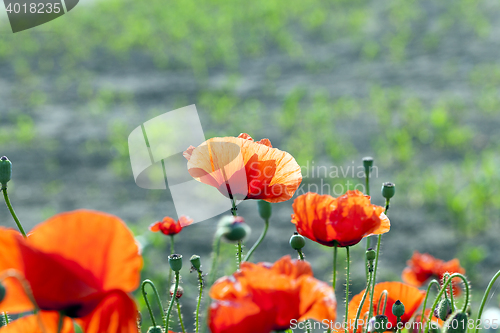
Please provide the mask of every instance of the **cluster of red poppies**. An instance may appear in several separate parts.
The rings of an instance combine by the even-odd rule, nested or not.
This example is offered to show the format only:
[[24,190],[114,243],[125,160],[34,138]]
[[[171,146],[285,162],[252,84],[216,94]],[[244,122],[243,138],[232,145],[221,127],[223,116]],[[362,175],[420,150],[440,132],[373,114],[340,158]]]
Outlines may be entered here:
[[[25,237],[15,230],[0,228],[0,279],[4,294],[0,293],[0,312],[19,313],[32,312],[0,328],[0,333],[9,332],[74,332],[73,324],[77,323],[86,333],[138,333],[136,302],[129,294],[139,286],[142,257],[133,235],[122,221],[114,216],[94,211],[80,210],[57,215],[36,227]],[[292,323],[313,321],[333,323],[337,318],[337,304],[335,296],[336,267],[333,267],[333,286],[314,278],[310,264],[304,260],[300,251],[304,237],[334,249],[336,259],[337,248],[346,248],[349,268],[349,248],[361,242],[363,238],[386,233],[390,230],[390,222],[386,214],[390,196],[385,207],[373,205],[368,196],[354,189],[337,198],[315,193],[307,193],[294,198],[291,221],[295,226],[300,242],[291,246],[299,251],[300,259],[292,260],[288,255],[271,264],[240,260],[238,269],[233,275],[220,278],[210,286],[209,296],[212,300],[206,322],[212,333],[263,333],[290,329]],[[189,147],[185,153],[189,173],[199,181],[215,187],[230,200],[257,199],[272,203],[290,200],[302,181],[300,167],[289,153],[273,148],[268,138],[256,142],[246,133],[238,137],[212,138],[198,147]],[[425,296],[425,292],[416,288],[434,276],[443,284],[451,273],[465,273],[456,259],[446,263],[427,254],[415,253],[402,275],[403,282],[389,282],[375,283],[379,248],[367,251],[367,289],[348,302],[344,323],[365,320],[363,325],[343,328],[347,331],[372,332],[368,323],[373,316],[385,316],[385,321],[395,327],[414,318]],[[151,225],[149,230],[173,236],[192,223],[191,219],[183,216],[177,221],[169,217]],[[245,221],[240,217],[232,217],[230,225],[242,225]],[[245,230],[234,233],[234,239],[241,244]],[[153,327],[150,332],[160,332],[168,328],[168,317],[164,321],[167,327]],[[458,295],[458,283],[453,275],[454,294],[450,291],[449,296]],[[194,256],[192,269],[199,270],[199,257]],[[392,307],[404,303],[402,312],[391,312]],[[238,146],[238,159],[227,152]],[[178,267],[174,292],[178,298]],[[267,224],[270,214],[261,213]],[[178,255],[173,254],[170,258],[179,259]],[[339,331],[330,326],[328,331]],[[446,291],[440,294],[449,297]]]

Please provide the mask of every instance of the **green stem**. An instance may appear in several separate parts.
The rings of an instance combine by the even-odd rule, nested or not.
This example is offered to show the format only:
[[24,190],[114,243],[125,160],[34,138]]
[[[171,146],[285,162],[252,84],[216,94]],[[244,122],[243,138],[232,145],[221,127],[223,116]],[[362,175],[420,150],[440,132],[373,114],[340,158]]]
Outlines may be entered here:
[[[171,239],[170,246],[170,255],[174,254],[174,235],[170,235]],[[170,285],[172,282],[172,271],[170,268],[169,271],[168,282],[169,286],[167,287],[170,287]]]
[[164,314],[164,310],[162,304],[161,299],[157,290],[154,284],[151,280],[147,279],[142,282],[141,287],[142,294],[149,312],[152,322],[155,327],[157,326],[154,317],[152,309],[148,299],[146,290],[145,289],[146,285],[150,285],[155,295],[162,314],[162,318],[164,322],[164,325],[166,325],[166,319]]
[[345,332],[348,333],[349,331],[347,326],[348,316],[349,291],[349,287],[350,281],[349,277],[350,273],[350,257],[349,248],[347,245],[346,250],[346,297],[345,316],[344,322],[345,326]]
[[[369,185],[370,181],[370,172],[365,170],[365,181],[366,191],[366,195],[370,196],[370,189]],[[365,273],[367,281],[370,273],[368,269],[368,260],[365,255]],[[370,236],[366,237],[366,251],[368,251],[370,247]]]
[[243,241],[239,240],[237,246],[237,267],[239,270],[241,266],[242,254],[242,242]]
[[[451,306],[452,313],[456,312],[455,311],[455,307],[453,291],[453,280],[450,284],[449,290]],[[444,276],[445,279],[448,279],[450,275],[449,273],[445,273]],[[445,298],[447,298],[447,295],[448,289],[446,293],[445,291]]]
[[460,277],[464,282],[466,289],[466,297],[462,311],[462,312],[466,312],[467,308],[469,304],[470,290],[469,283],[465,277],[465,276],[459,273],[455,273],[450,276],[450,277],[444,284],[443,286],[439,292],[434,302],[426,322],[426,326],[425,333],[428,333],[430,328],[430,323],[431,317],[433,314],[433,310],[435,309],[443,294],[454,277]]
[[63,327],[64,319],[64,315],[61,313],[59,313],[59,314],[57,333],[61,333]]
[[[365,254],[365,271],[366,279],[368,280],[370,274],[369,269],[368,260]],[[370,236],[368,236],[364,239],[366,239],[366,251],[365,253],[370,249]]]
[[173,296],[170,301],[166,316],[165,332],[168,332],[168,330],[170,315],[173,305],[174,301],[175,303],[178,288],[179,284],[179,271],[175,272],[175,284],[173,294]]
[[386,315],[385,314],[387,303],[387,298],[388,294],[387,290],[384,290],[381,294],[379,298],[379,299],[377,307],[377,313],[381,308],[381,303],[383,298],[384,300],[382,311],[380,314],[382,315]]
[[[476,318],[478,319],[476,320],[480,320],[482,315],[483,310],[489,294],[493,286],[493,285],[500,275],[500,271],[498,271],[490,281],[484,294],[482,299],[478,314]],[[477,325],[475,332],[475,333],[479,333],[478,332],[479,327]]]
[[299,259],[303,261],[304,260],[304,256],[301,250],[297,250],[299,257]]
[[1,190],[3,190],[3,195],[7,206],[12,216],[16,223],[19,230],[25,239],[27,236],[23,228],[21,223],[18,218],[12,206],[7,193],[7,188],[5,187]]
[[9,323],[9,317],[7,312],[4,312],[3,315],[4,315],[5,325],[8,325]]
[[369,277],[367,280],[367,285],[364,291],[361,301],[357,310],[355,321],[355,324],[354,333],[357,333],[358,325],[358,321],[368,293],[369,288],[370,288],[372,276],[372,272],[369,272]]
[[401,322],[401,317],[398,316],[397,319],[397,324],[396,328],[397,326],[397,331],[395,332],[400,333],[401,329],[400,331],[399,323]]
[[376,274],[378,266],[378,261],[380,249],[381,241],[381,235],[378,235],[377,248],[375,261],[373,274],[371,287],[370,298],[369,319],[371,319],[373,315],[373,308],[374,292],[376,281]]
[[[374,292],[376,281],[376,277],[378,266],[381,242],[382,234],[378,234],[377,245],[376,256],[375,260],[373,276],[371,289],[370,298],[370,302],[369,317],[367,318],[371,319],[373,314],[373,304]],[[386,204],[384,214],[388,214],[387,213],[389,209],[389,199],[386,199]]]
[[187,333],[185,331],[185,329],[182,316],[180,304],[180,303],[176,296],[177,309],[179,318],[179,320],[182,330],[183,333]]
[[[439,293],[440,286],[439,282],[437,280],[433,279],[434,280],[431,280],[427,288],[427,291],[424,299],[423,306],[422,314],[420,320],[422,324],[422,325],[419,326],[419,330],[418,333],[421,333],[422,328],[424,323],[424,319],[426,307],[427,302],[431,287],[433,286],[431,285],[436,285]],[[433,309],[430,310],[433,311]]]
[[336,287],[337,269],[337,249],[338,249],[337,245],[334,246],[333,261],[333,275],[332,279],[333,279],[332,283],[332,287],[334,290],[334,292]]
[[216,233],[215,238],[214,236],[213,251],[212,260],[209,278],[208,281],[210,286],[214,283],[216,276],[218,259],[220,251],[221,235],[222,234]]
[[195,328],[196,327],[195,333],[198,333],[199,331],[199,313],[202,296],[203,290],[203,276],[201,271],[198,271],[199,289],[199,294],[198,298],[195,318],[196,322]]
[[261,243],[265,237],[267,233],[269,226],[269,219],[266,219],[264,220],[265,224],[263,231],[259,238],[246,255],[243,260],[244,261],[248,261],[253,253],[256,249]]
[[[241,240],[239,240],[237,246],[237,267],[239,270],[242,260],[242,244]],[[235,218],[237,215],[237,209],[236,204],[234,198],[231,197],[232,208],[231,211],[232,214]]]

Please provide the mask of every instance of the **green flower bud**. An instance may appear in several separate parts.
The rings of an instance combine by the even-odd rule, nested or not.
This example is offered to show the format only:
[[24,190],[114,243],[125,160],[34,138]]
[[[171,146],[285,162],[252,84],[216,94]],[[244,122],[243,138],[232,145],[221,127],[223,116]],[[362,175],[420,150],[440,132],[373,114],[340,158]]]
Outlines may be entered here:
[[366,252],[366,257],[368,261],[372,261],[375,260],[376,256],[376,252],[371,248],[369,248]]
[[218,226],[218,230],[226,240],[231,242],[240,241],[244,239],[248,236],[250,232],[250,228],[244,221],[243,217],[225,216],[219,222]]
[[370,332],[384,333],[387,329],[388,318],[384,315],[376,315],[372,324],[373,326],[371,331]]
[[271,203],[268,202],[263,200],[259,200],[258,203],[258,210],[260,215],[262,219],[267,220],[271,217],[272,212],[272,208]]
[[0,283],[0,303],[2,302],[6,295],[6,289],[4,285],[2,284],[4,283]]
[[181,270],[182,266],[182,255],[177,254],[173,254],[168,256],[168,261],[171,268],[174,272],[178,272]]
[[192,255],[190,259],[191,264],[194,269],[198,271],[200,270],[201,264],[200,256],[196,255]]
[[[176,294],[176,299],[180,299],[182,296],[184,291],[182,287],[180,286],[178,286]],[[170,297],[172,297],[174,293],[175,288],[175,284],[172,284],[169,291],[170,293]]]
[[444,324],[443,327],[443,333],[465,333],[467,332],[468,324],[468,317],[466,313],[460,311],[456,311],[455,313],[450,316]]
[[154,326],[156,327],[151,326],[148,330],[147,333],[163,333],[163,331],[161,327],[159,326]]
[[2,185],[2,188],[5,188],[8,181],[9,182],[10,181],[12,173],[12,165],[11,161],[5,156],[0,157],[0,185]]
[[382,196],[387,199],[391,199],[394,195],[395,193],[395,185],[394,183],[386,182],[387,183],[383,183],[381,191],[382,192]]
[[305,245],[305,238],[301,235],[300,235],[296,232],[294,232],[289,241],[290,246],[295,250],[301,250]]
[[405,308],[403,303],[399,300],[398,300],[393,304],[392,311],[393,315],[397,317],[401,317],[403,316],[405,312]]
[[363,165],[365,170],[365,173],[368,174],[370,170],[370,169],[373,165],[373,158],[371,157],[365,157],[361,160],[363,161]]
[[452,312],[452,306],[451,302],[452,301],[447,298],[443,298],[439,303],[434,314],[435,314],[435,316],[444,321],[445,321]]

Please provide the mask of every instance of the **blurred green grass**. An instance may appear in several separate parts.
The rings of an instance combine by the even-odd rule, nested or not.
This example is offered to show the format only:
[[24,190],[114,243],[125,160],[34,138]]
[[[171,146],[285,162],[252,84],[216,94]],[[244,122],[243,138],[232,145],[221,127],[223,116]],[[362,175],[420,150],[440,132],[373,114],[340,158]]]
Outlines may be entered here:
[[[69,149],[57,136],[65,131],[63,126],[41,130],[40,122],[53,116],[55,124],[65,114],[98,130],[85,133],[70,145],[77,155],[100,163],[87,165],[91,173],[102,168],[124,183],[132,180],[126,137],[139,123],[163,112],[192,103],[197,103],[207,137],[248,133],[255,137],[271,137],[275,146],[292,153],[301,166],[312,160],[327,164],[344,165],[367,154],[374,155],[377,165],[398,187],[398,201],[425,226],[428,216],[448,228],[461,246],[458,255],[474,279],[476,264],[492,256],[478,240],[499,225],[500,194],[499,151],[500,100],[499,96],[500,66],[495,52],[500,4],[494,1],[450,0],[435,2],[427,0],[414,1],[314,0],[295,2],[280,0],[228,1],[218,0],[148,1],[107,0],[81,4],[73,11],[41,28],[11,35],[5,22],[0,28],[0,72],[8,92],[0,106],[0,146],[11,151],[37,151],[38,172],[55,178],[43,185],[43,192],[57,201],[72,191],[71,184],[56,178],[69,171],[61,158],[53,158]],[[147,272],[151,279],[162,277],[161,266],[151,264],[168,248],[160,236],[152,241],[160,248],[149,253],[145,263],[158,268]],[[149,73],[158,73],[175,82],[166,93],[148,92]],[[109,204],[116,206],[138,199],[130,188],[117,187]],[[142,83],[127,90],[103,79],[122,75],[138,76]],[[86,199],[94,197],[100,192],[98,179],[85,184]],[[152,204],[165,200],[159,191],[148,191],[144,200]],[[135,227],[138,234],[157,216],[152,212]],[[45,205],[40,215],[47,217],[64,207]],[[176,87],[176,78],[190,81],[188,88]],[[222,83],[213,82],[216,76],[222,76]],[[232,248],[227,247],[227,257],[231,257]],[[476,276],[478,283],[484,283],[482,276]]]

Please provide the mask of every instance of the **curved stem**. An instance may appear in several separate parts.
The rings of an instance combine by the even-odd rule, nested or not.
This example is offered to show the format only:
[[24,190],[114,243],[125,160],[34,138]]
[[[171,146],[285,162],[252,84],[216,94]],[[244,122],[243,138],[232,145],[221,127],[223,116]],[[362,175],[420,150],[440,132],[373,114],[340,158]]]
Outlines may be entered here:
[[199,294],[197,304],[196,312],[195,317],[196,315],[195,322],[196,320],[195,329],[195,333],[198,333],[199,331],[199,313],[202,296],[203,290],[203,276],[201,271],[198,271],[199,289]]
[[173,305],[173,304],[176,300],[176,297],[179,284],[179,272],[175,272],[175,284],[173,294],[172,293],[173,296],[170,301],[166,316],[165,332],[168,332],[168,330],[170,315]]
[[[455,312],[455,307],[453,291],[453,280],[450,284],[449,288],[450,288],[448,292],[448,289],[445,293],[445,297],[447,297],[447,293],[449,292],[450,296],[451,307],[452,313]],[[443,277],[446,279],[448,279],[450,275],[449,273],[445,273]],[[445,279],[444,281],[446,281]]]
[[379,299],[377,307],[377,313],[381,308],[381,303],[383,298],[384,300],[382,311],[380,314],[383,315],[385,315],[386,308],[387,302],[387,298],[388,294],[387,290],[384,290],[381,294],[379,298]]
[[21,223],[18,218],[10,202],[7,192],[7,187],[5,187],[2,189],[4,198],[7,206],[12,216],[16,223],[19,230],[25,239],[27,236],[23,228]]
[[[431,280],[427,288],[427,291],[424,299],[423,306],[422,314],[420,320],[422,324],[422,325],[419,326],[419,330],[418,333],[421,333],[422,328],[424,323],[424,319],[426,307],[427,302],[429,293],[432,286],[432,285],[436,285],[439,293],[440,287],[440,285],[438,281],[434,279],[432,280]],[[433,309],[430,310],[433,311]]]
[[301,250],[297,250],[298,254],[300,260],[304,261],[304,256]]
[[347,327],[348,315],[349,291],[349,287],[350,281],[349,277],[350,273],[350,257],[349,248],[347,245],[346,250],[346,297],[345,316],[344,322],[345,326],[345,332],[348,333],[349,331]]
[[443,294],[454,277],[460,277],[464,282],[466,289],[466,297],[464,305],[462,312],[466,312],[468,304],[469,304],[470,290],[469,284],[465,276],[459,273],[455,273],[450,276],[450,277],[444,284],[438,294],[434,302],[426,322],[426,326],[425,333],[429,333],[430,323],[431,317],[433,313],[433,309],[435,309],[437,305]]
[[333,261],[333,275],[332,279],[333,279],[332,283],[332,287],[334,290],[334,292],[336,287],[337,269],[337,249],[338,249],[336,245],[334,246]]
[[265,224],[264,228],[262,232],[262,233],[259,238],[256,242],[248,252],[244,258],[243,261],[248,261],[253,253],[263,240],[265,237],[267,233],[269,226],[269,219],[266,219],[264,220]]
[[179,320],[181,327],[183,333],[186,333],[183,321],[181,310],[180,303],[176,296],[175,299],[176,297],[177,308]]
[[[480,307],[478,312],[477,319],[478,320],[480,320],[482,315],[483,310],[489,294],[491,290],[493,285],[500,275],[500,271],[498,271],[493,277],[490,281],[484,294],[482,299]],[[479,333],[478,332],[479,327],[476,327],[475,333]]]
[[154,327],[157,327],[156,322],[154,318],[153,312],[147,296],[147,293],[145,289],[146,285],[150,285],[154,292],[156,296],[157,301],[161,311],[163,320],[165,326],[165,317],[164,310],[162,304],[161,299],[157,290],[154,284],[151,280],[147,279],[142,282],[141,287],[141,291],[147,307]]
[[365,289],[360,303],[358,307],[355,320],[355,324],[354,333],[357,333],[358,323],[358,321],[360,317],[361,311],[364,305],[371,283],[372,276],[372,272],[369,272],[369,277],[367,280],[367,285]]

